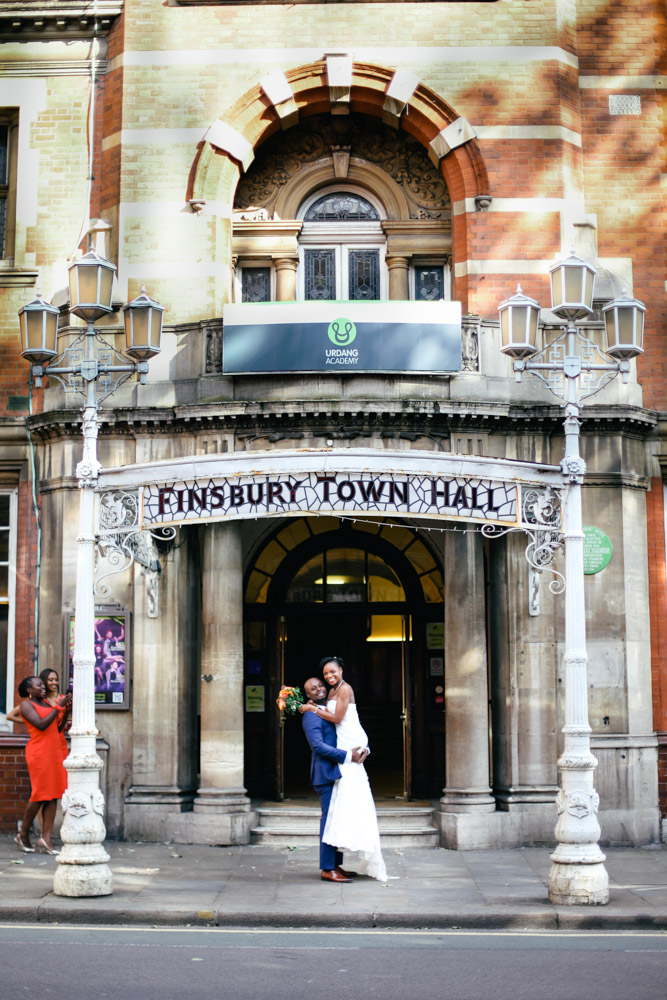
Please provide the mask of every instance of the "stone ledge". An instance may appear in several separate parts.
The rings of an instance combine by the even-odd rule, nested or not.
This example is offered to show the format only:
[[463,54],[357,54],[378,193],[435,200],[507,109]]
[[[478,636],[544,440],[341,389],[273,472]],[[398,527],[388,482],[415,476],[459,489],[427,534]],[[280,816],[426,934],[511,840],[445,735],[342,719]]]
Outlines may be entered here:
[[90,4],[77,0],[40,0],[36,3],[28,0],[0,0],[0,39],[5,40],[19,36],[21,40],[45,40],[57,38],[91,38],[95,29],[98,36],[107,34],[114,19],[122,13],[124,0],[97,0],[94,11]]

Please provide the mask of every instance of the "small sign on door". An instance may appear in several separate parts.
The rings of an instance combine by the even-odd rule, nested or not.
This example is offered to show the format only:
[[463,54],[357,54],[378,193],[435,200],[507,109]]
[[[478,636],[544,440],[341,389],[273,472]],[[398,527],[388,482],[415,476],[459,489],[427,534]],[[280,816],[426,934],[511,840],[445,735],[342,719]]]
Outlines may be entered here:
[[250,713],[265,712],[265,687],[262,685],[247,685],[245,688],[245,706],[246,712]]

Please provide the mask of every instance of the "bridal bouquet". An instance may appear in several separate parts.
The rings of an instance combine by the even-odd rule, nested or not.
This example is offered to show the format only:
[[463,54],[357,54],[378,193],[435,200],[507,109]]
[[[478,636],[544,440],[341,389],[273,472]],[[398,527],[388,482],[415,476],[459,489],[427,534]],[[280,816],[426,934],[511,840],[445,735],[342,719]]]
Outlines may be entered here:
[[304,699],[301,691],[299,687],[292,687],[284,686],[281,689],[276,703],[281,711],[285,711],[288,715],[295,715],[300,705],[304,704]]

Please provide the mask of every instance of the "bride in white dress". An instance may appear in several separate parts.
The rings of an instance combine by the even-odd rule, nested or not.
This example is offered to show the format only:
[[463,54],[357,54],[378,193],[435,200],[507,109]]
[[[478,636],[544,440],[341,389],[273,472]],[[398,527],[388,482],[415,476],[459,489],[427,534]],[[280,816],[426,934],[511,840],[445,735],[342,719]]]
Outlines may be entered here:
[[[334,785],[322,840],[341,851],[359,853],[358,871],[381,881],[387,881],[387,873],[381,850],[375,805],[364,764],[350,763],[339,764],[341,777]],[[304,710],[317,711],[322,717],[336,725],[337,748],[347,750],[368,746],[368,738],[359,720],[353,689],[343,678],[342,665],[337,658],[329,658],[323,668],[324,681],[332,687],[326,709],[309,704],[303,706]]]

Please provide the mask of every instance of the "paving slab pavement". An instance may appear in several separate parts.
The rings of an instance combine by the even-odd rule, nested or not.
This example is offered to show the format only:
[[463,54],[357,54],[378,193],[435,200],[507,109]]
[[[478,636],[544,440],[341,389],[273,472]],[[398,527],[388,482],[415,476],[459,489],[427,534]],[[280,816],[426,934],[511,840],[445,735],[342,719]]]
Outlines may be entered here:
[[44,854],[20,854],[10,836],[0,837],[0,921],[182,926],[376,927],[558,929],[667,929],[667,845],[606,849],[611,901],[607,906],[554,907],[547,898],[547,880],[550,864],[548,847],[472,851],[414,848],[390,848],[384,852],[390,879],[384,884],[362,876],[345,885],[324,884],[319,877],[317,847],[294,848],[260,845],[233,847],[107,842],[115,889],[111,896],[77,899],[54,896],[52,889],[56,858]]

